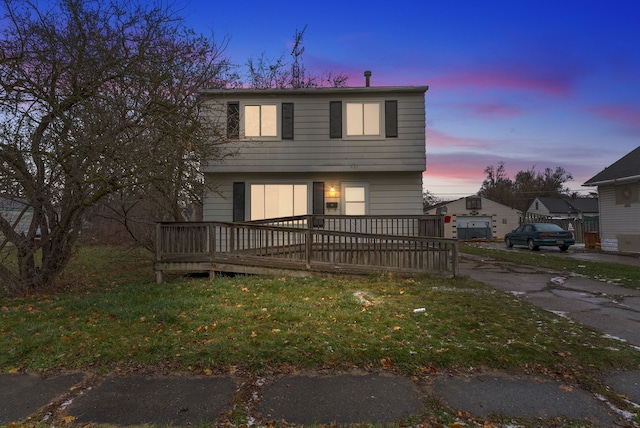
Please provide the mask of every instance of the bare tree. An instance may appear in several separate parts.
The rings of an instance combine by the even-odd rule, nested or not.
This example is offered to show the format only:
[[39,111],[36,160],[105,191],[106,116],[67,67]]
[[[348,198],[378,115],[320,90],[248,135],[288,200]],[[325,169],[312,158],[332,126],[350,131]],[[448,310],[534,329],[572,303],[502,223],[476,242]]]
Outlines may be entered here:
[[203,183],[198,169],[201,159],[225,156],[216,142],[224,138],[220,129],[202,119],[206,114],[197,97],[197,90],[224,86],[228,64],[222,57],[223,49],[211,39],[192,32],[169,5],[148,6],[128,0],[60,0],[52,2],[46,11],[28,0],[3,0],[3,20],[0,49],[0,186],[23,204],[31,219],[24,233],[14,228],[16,222],[0,217],[0,286],[9,291],[33,290],[51,285],[68,262],[90,207],[100,202],[121,198],[133,200],[141,195],[152,196],[162,203],[167,217],[175,221],[189,199],[201,196]]
[[516,175],[515,180],[511,180],[506,173],[504,163],[500,162],[498,167],[488,166],[485,170],[487,177],[484,181],[478,195],[522,211],[526,211],[536,197],[555,197],[569,194],[569,190],[564,184],[573,179],[572,175],[559,166],[555,170],[547,167],[543,173],[535,170],[535,166],[525,171],[519,171]]
[[422,199],[423,197],[423,210],[425,211],[430,207],[434,205],[436,205],[442,202],[443,202],[442,199],[435,195],[431,192],[428,190],[423,190]]
[[303,56],[305,50],[303,40],[307,25],[300,31],[296,29],[293,39],[293,47],[290,53],[291,63],[287,63],[284,53],[275,59],[269,59],[264,53],[255,60],[251,58],[247,61],[248,74],[248,83],[251,88],[261,89],[274,88],[302,88],[325,87],[345,87],[349,76],[342,73],[327,72],[317,75],[309,73],[304,65]]

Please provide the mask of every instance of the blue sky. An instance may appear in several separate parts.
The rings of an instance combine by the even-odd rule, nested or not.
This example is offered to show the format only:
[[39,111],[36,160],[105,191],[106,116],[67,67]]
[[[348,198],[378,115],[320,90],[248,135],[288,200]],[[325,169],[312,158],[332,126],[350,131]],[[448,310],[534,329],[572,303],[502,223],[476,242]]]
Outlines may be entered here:
[[330,71],[349,74],[348,86],[363,86],[363,70],[372,70],[371,85],[426,85],[430,87],[425,98],[427,115],[425,188],[443,199],[463,197],[478,191],[485,177],[485,167],[503,162],[512,179],[519,170],[564,167],[575,179],[567,184],[570,189],[584,193],[594,189],[581,187],[585,181],[640,145],[640,1],[623,0],[603,1],[546,0],[532,1],[340,1],[248,1],[243,2],[186,0],[182,12],[190,26],[202,33],[214,32],[216,39],[230,38],[224,55],[242,69],[249,58],[288,56],[295,31],[307,27],[304,37],[304,66],[314,74]]

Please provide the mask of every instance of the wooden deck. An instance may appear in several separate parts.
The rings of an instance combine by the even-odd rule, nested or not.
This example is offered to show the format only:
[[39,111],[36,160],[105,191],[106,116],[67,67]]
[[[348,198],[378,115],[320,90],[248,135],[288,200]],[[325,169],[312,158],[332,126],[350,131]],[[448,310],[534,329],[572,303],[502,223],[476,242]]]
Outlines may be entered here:
[[165,272],[207,272],[213,277],[216,272],[302,276],[322,275],[331,276],[364,275],[374,273],[390,273],[405,276],[427,273],[449,276],[458,275],[458,241],[442,238],[441,216],[313,216],[309,215],[257,222],[232,223],[210,222],[161,223],[157,224],[157,243],[155,268],[158,282],[162,282]]

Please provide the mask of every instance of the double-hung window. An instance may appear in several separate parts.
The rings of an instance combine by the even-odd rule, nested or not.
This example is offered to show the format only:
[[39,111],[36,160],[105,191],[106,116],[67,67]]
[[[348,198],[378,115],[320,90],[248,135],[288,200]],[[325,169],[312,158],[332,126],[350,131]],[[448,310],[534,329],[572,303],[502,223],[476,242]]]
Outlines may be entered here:
[[398,104],[397,100],[371,101],[330,101],[330,138],[352,138],[356,139],[369,138],[379,138],[381,137],[392,138],[398,137]]
[[367,199],[368,187],[366,184],[354,183],[343,183],[342,187],[344,206],[344,215],[366,215],[368,211],[367,206]]
[[265,104],[266,105],[244,105],[244,133],[246,137],[277,137],[277,126],[278,122],[277,113],[277,106]]
[[346,126],[347,136],[380,136],[380,111],[381,111],[379,102],[360,102],[356,103],[352,102],[348,102],[346,105]]
[[288,102],[278,103],[251,103],[229,102],[227,106],[227,136],[229,139],[250,138],[269,138],[294,139],[294,114],[293,103]]

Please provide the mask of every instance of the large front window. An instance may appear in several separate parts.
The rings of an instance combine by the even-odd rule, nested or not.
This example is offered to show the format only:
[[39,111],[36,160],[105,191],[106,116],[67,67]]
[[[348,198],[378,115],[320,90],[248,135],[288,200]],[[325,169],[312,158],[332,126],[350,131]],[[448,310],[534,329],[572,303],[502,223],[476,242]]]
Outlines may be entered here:
[[251,184],[251,220],[258,220],[291,216],[304,215],[308,214],[308,186],[305,184]]
[[246,137],[277,137],[277,105],[244,105],[244,133]]
[[380,135],[381,111],[379,102],[370,102],[354,103],[350,102],[346,104],[346,125],[347,136],[375,136]]

